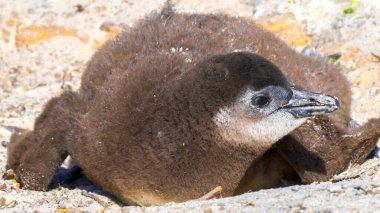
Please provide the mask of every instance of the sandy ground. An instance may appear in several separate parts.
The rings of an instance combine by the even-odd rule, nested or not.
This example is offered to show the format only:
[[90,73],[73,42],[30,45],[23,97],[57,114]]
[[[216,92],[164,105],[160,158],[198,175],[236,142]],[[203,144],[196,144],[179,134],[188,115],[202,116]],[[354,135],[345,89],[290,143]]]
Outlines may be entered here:
[[[80,82],[80,77],[88,60],[100,45],[123,30],[127,31],[136,21],[162,5],[164,0],[117,0],[111,1],[89,0],[68,0],[64,1],[52,0],[0,0],[0,140],[8,140],[12,130],[9,126],[32,128],[34,118],[40,113],[44,103],[49,99],[59,94],[65,89],[78,89]],[[262,26],[278,35],[299,51],[306,45],[314,45],[323,54],[342,52],[343,56],[339,61],[345,68],[354,92],[353,118],[361,124],[370,118],[380,116],[380,1],[363,0],[353,4],[349,1],[329,0],[316,1],[236,0],[226,1],[174,0],[178,12],[223,13],[255,20]],[[122,207],[99,188],[93,185],[84,177],[69,185],[55,185],[49,192],[37,192],[18,189],[16,184],[9,180],[0,179],[0,211],[13,212],[79,212],[83,211],[130,212],[209,212],[218,211],[233,212],[237,211],[248,212],[279,211],[302,212],[356,211],[371,212],[380,211],[380,160],[375,156],[362,165],[336,177],[336,183],[329,182],[267,190],[251,193],[236,197],[199,202],[173,203],[160,207]],[[6,148],[0,146],[0,164],[4,167],[6,163]],[[346,8],[352,8],[354,12],[350,14],[343,13]],[[66,173],[63,168],[56,180]]]

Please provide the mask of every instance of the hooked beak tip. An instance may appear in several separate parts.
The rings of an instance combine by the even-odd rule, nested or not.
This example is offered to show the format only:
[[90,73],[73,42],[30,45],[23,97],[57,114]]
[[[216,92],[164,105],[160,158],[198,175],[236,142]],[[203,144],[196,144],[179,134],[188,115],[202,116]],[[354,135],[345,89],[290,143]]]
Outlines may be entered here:
[[320,93],[310,92],[298,89],[292,88],[293,94],[292,98],[290,99],[288,104],[284,108],[290,113],[297,118],[310,117],[315,115],[319,115],[333,112],[340,108],[340,104],[339,99],[336,97]]

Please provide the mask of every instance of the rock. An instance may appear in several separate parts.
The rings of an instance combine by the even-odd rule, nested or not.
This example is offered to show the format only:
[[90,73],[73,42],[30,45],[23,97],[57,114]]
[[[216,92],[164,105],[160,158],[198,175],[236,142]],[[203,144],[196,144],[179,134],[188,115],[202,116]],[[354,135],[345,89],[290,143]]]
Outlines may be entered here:
[[342,192],[343,189],[341,185],[332,185],[329,189],[328,188],[329,192],[333,193],[337,193]]
[[288,42],[289,45],[295,47],[300,46],[304,47],[311,44],[312,39],[311,36],[307,35],[305,25],[296,20],[294,16],[290,14],[285,15],[277,15],[260,19],[257,22],[258,25],[272,32],[284,40]]
[[21,27],[17,28],[16,39],[16,47],[19,48],[27,46],[36,44],[52,38],[56,36],[75,36],[76,32],[76,30],[72,29],[70,29],[58,26],[47,26],[29,25],[31,26]]

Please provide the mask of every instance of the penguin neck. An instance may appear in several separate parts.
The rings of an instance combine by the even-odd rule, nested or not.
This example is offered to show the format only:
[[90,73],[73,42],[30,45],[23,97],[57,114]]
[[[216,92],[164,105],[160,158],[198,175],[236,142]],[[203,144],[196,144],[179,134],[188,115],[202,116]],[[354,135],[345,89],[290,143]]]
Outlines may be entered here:
[[[248,167],[252,164],[252,162],[263,154],[248,143],[240,143],[236,141],[227,140],[222,136],[218,130],[218,126],[213,122],[213,117],[217,113],[208,96],[204,94],[200,85],[193,85],[189,82],[172,85],[171,90],[163,93],[162,104],[159,113],[161,118],[169,118],[171,119],[156,120],[156,126],[158,130],[164,121],[174,128],[163,129],[157,133],[166,141],[174,141],[175,145],[174,151],[176,156],[180,156],[181,159],[176,159],[183,165],[173,165],[173,174],[178,177],[181,174],[191,175],[193,180],[192,184],[198,184],[199,181],[199,187],[212,189],[222,183],[229,183],[223,186],[225,195],[233,195],[235,189],[239,183]],[[207,183],[202,182],[208,179]],[[176,132],[166,132],[174,130]],[[188,188],[198,188],[193,186]],[[187,194],[192,194],[188,190]],[[198,189],[194,194],[200,191]],[[211,167],[206,165],[212,165]]]
[[243,145],[247,147],[247,149],[252,149],[259,153],[264,152],[273,146],[276,142],[302,124],[307,119],[300,119],[294,120],[294,117],[288,113],[274,113],[263,118],[258,118],[253,120],[249,118],[247,118],[232,107],[222,107],[213,118],[213,120],[217,127],[217,130],[221,137],[230,142],[230,144]]
[[[162,110],[168,113],[166,117],[171,117],[177,125],[186,123],[185,127],[187,132],[191,133],[192,143],[198,143],[202,144],[209,143],[213,146],[222,147],[228,152],[243,151],[242,155],[247,154],[247,159],[253,159],[262,155],[262,153],[274,144],[277,140],[272,142],[264,141],[254,141],[259,139],[244,135],[239,135],[241,129],[245,129],[245,123],[237,122],[234,120],[229,120],[221,125],[214,120],[220,113],[223,105],[228,105],[220,93],[217,93],[210,95],[208,88],[198,82],[185,81],[181,82],[179,81],[174,85],[172,86],[170,92],[165,92],[165,101],[163,101],[165,108],[161,107]],[[232,128],[232,132],[235,131],[236,135],[229,135],[230,137],[224,134],[231,134],[231,131],[227,132],[222,131],[226,129],[225,123],[229,126],[236,126]],[[171,115],[174,111],[178,114],[174,117]],[[172,110],[165,110],[169,108]]]

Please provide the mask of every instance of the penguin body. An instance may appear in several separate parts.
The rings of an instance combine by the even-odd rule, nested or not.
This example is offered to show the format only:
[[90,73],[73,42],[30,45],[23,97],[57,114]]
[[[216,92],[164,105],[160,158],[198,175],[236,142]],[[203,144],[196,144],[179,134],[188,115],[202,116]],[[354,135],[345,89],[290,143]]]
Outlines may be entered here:
[[[323,58],[312,58],[297,53],[272,34],[261,29],[252,22],[222,15],[191,15],[177,14],[166,8],[159,14],[153,14],[140,22],[128,32],[107,43],[94,55],[82,77],[81,89],[77,92],[67,92],[49,102],[42,113],[36,120],[34,130],[29,132],[18,132],[13,135],[8,150],[8,163],[24,186],[29,189],[46,190],[55,172],[67,155],[71,156],[93,182],[127,202],[142,205],[155,205],[173,201],[183,201],[199,198],[217,186],[223,186],[222,196],[228,196],[252,190],[277,186],[280,180],[288,174],[296,174],[306,183],[312,180],[323,180],[346,168],[354,155],[357,162],[363,160],[373,147],[380,134],[379,120],[374,120],[355,130],[363,133],[360,139],[351,136],[350,143],[362,147],[356,156],[353,145],[347,145],[347,151],[332,164],[328,161],[333,153],[344,146],[339,139],[344,135],[350,134],[348,126],[351,95],[348,82],[337,66],[330,66]],[[317,164],[304,164],[305,160],[314,158],[318,159]],[[333,96],[338,97],[341,105],[339,110],[331,114],[340,105]],[[335,140],[334,146],[329,145],[328,140]],[[270,167],[282,169],[278,171],[266,169]],[[311,141],[309,137],[322,141]]]

